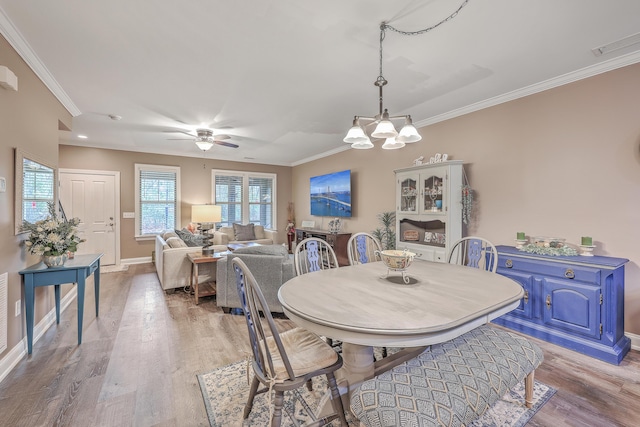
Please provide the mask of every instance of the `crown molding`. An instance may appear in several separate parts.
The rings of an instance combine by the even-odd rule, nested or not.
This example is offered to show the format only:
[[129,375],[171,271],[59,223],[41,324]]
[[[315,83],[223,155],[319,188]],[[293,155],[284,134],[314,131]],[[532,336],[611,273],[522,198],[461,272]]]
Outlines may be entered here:
[[38,77],[61,103],[74,118],[82,113],[80,109],[75,105],[71,99],[37,56],[28,43],[10,20],[2,8],[0,6],[0,32]]
[[417,128],[430,125],[480,110],[541,92],[610,71],[640,62],[640,51],[636,51],[619,57],[590,66],[556,77],[501,95],[432,117],[415,122],[414,125]]

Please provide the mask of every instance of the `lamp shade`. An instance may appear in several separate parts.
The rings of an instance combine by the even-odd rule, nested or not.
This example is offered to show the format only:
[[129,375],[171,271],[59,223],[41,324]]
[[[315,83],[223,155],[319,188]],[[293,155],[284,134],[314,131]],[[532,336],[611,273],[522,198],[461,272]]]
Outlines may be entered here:
[[370,140],[368,137],[364,141],[360,142],[356,142],[351,144],[351,147],[355,149],[369,149],[374,147],[374,145]]
[[216,205],[192,205],[191,221],[195,223],[213,223],[221,221],[221,207]]
[[393,124],[390,120],[384,119],[380,121],[371,135],[372,137],[377,138],[392,138],[397,136],[398,134]]
[[398,136],[397,136],[396,140],[405,143],[411,143],[420,141],[422,139],[421,135],[417,131],[417,130],[413,125],[409,123],[404,126],[400,131]]
[[355,125],[350,128],[346,136],[343,140],[344,142],[353,144],[356,143],[364,143],[370,140],[360,125]]
[[393,149],[397,149],[401,148],[405,146],[404,142],[397,141],[397,139],[395,138],[387,138],[385,142],[382,146],[382,149],[392,150]]

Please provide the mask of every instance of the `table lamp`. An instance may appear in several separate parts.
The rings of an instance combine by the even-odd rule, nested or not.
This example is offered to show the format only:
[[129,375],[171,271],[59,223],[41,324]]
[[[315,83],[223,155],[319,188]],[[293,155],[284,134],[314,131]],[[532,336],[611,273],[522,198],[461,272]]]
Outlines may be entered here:
[[202,249],[202,254],[210,256],[214,254],[214,249],[209,240],[213,237],[209,232],[212,228],[215,232],[215,223],[221,221],[221,207],[216,205],[192,205],[192,210],[191,221],[198,224],[198,229],[205,237],[204,246]]

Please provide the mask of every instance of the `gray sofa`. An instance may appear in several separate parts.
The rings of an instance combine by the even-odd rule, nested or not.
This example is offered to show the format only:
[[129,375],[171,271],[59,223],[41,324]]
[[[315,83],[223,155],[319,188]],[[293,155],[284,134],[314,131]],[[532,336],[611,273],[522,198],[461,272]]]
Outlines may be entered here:
[[217,304],[226,314],[232,309],[241,307],[236,285],[236,278],[230,260],[237,256],[245,262],[259,284],[271,311],[283,313],[283,309],[277,297],[278,290],[283,283],[295,276],[295,268],[286,248],[280,245],[264,245],[262,246],[240,248],[231,254],[217,262],[216,285],[216,298]]

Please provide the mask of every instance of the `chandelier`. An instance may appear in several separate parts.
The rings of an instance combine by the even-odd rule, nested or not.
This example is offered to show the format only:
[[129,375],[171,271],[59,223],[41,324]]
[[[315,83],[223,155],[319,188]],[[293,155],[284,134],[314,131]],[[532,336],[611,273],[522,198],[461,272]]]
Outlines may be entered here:
[[[343,141],[350,144],[353,149],[369,149],[375,147],[370,138],[384,139],[383,149],[398,149],[404,147],[408,143],[420,141],[422,137],[414,126],[410,115],[390,116],[388,111],[383,105],[383,87],[388,83],[383,74],[383,68],[382,47],[386,29],[405,35],[414,35],[423,34],[454,18],[469,0],[464,0],[457,10],[446,18],[434,25],[422,30],[411,32],[401,31],[384,22],[380,23],[379,60],[379,67],[380,73],[374,84],[379,90],[379,113],[373,117],[363,116],[355,116],[352,125]],[[395,120],[404,120],[404,124],[398,133],[392,121]],[[364,127],[373,124],[377,124],[370,137],[366,133]]]

